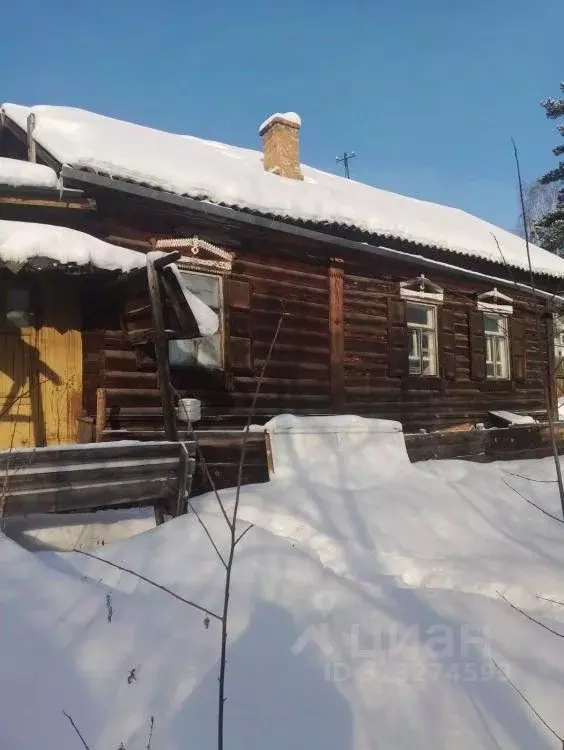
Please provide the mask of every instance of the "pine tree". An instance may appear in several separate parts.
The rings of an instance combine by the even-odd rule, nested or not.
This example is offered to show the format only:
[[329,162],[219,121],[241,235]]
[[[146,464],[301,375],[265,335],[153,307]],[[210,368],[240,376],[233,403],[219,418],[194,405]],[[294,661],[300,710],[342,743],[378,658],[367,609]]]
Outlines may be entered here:
[[[564,161],[560,161],[557,167],[540,178],[539,183],[543,185],[556,185],[558,190],[555,207],[545,214],[535,223],[533,235],[536,242],[551,251],[564,256]],[[547,98],[541,102],[546,114],[549,119],[555,119],[564,118],[564,98],[557,99]],[[564,144],[560,144],[553,149],[554,155],[558,157],[564,155]],[[559,133],[564,137],[564,124],[557,127]],[[560,89],[564,94],[564,83],[560,83]]]

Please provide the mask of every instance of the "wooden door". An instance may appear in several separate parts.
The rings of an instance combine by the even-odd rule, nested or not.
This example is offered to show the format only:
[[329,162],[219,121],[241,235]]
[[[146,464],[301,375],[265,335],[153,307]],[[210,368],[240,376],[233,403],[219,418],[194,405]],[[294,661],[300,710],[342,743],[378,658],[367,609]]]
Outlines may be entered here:
[[[62,277],[57,277],[54,283],[40,285],[34,292],[34,298],[42,312],[40,317],[30,309],[24,314],[9,321],[4,314],[0,328],[0,449],[19,447],[76,443],[78,424],[77,419],[81,405],[82,381],[82,341],[79,308],[75,288]],[[0,295],[4,312],[10,309],[10,288]],[[25,295],[19,294],[21,307]],[[30,321],[36,322],[35,326],[25,325]]]
[[8,449],[12,447],[28,447],[36,444],[32,416],[33,408],[36,404],[38,393],[30,381],[30,374],[32,370],[34,329],[29,327],[14,330],[4,326],[0,330],[0,449]]

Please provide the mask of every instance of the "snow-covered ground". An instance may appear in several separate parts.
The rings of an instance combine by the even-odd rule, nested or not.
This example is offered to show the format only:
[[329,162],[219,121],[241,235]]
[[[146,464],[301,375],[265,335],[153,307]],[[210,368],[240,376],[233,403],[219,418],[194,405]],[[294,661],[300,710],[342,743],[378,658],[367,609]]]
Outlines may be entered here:
[[[506,482],[557,516],[559,507],[550,459],[482,465],[455,460],[410,465],[394,424],[388,441],[382,423],[355,422],[347,432],[338,422],[321,434],[285,417],[274,434],[274,452],[282,468],[270,483],[243,488],[239,527],[255,524],[239,545],[234,571],[226,712],[226,747],[230,750],[285,750],[289,747],[330,750],[548,749],[560,747],[493,665],[494,658],[545,719],[561,735],[564,731],[564,642],[510,607],[498,594],[564,634],[564,608],[538,597],[564,601],[564,527],[511,491]],[[151,715],[155,719],[151,749],[214,748],[220,623],[136,578],[76,553],[29,552],[0,536],[0,747],[4,750],[28,750],[35,747],[75,750],[82,745],[62,711],[72,716],[92,750],[146,750]],[[193,514],[127,540],[97,548],[96,554],[138,571],[212,611],[221,610],[223,569]],[[212,494],[197,499],[197,506],[222,550],[227,542],[225,525]],[[234,490],[221,493],[230,508]]]

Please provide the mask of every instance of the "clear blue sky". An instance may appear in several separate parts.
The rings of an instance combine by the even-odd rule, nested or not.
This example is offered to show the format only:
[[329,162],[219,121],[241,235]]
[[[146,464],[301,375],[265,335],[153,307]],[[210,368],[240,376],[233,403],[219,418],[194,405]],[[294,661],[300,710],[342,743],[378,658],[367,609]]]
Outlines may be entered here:
[[380,187],[461,207],[513,230],[518,212],[510,136],[518,141],[525,179],[533,179],[555,163],[550,150],[559,141],[553,122],[547,121],[538,103],[543,96],[558,94],[558,84],[564,77],[564,48],[562,44],[562,0],[212,0],[30,0],[2,4],[0,100],[22,103],[71,105],[154,126],[254,148],[259,147],[258,124],[273,111],[296,110],[302,117],[302,161],[319,168],[336,172],[335,156],[346,148],[359,154],[351,165],[353,177]]

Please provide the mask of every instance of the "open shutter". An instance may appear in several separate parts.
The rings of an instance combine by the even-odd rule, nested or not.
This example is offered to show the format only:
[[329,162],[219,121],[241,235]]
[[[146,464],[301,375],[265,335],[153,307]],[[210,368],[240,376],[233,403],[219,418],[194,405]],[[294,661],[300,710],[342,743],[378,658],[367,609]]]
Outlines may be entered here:
[[478,311],[473,311],[469,313],[469,333],[470,355],[470,372],[472,380],[484,380],[486,376],[485,349],[485,337],[483,313]]
[[390,377],[403,377],[407,376],[409,372],[408,349],[408,344],[405,301],[394,299],[388,298],[388,317],[389,373]]
[[512,360],[512,378],[516,381],[524,381],[526,378],[526,358],[525,335],[525,330],[523,322],[515,318],[512,318],[510,324],[511,339],[510,341]]
[[227,322],[226,333],[226,360],[228,369],[237,373],[252,373],[254,368],[251,334],[251,292],[249,282],[225,278],[225,310]]
[[455,336],[455,320],[453,311],[445,308],[439,309],[440,335],[439,339],[440,343],[440,370],[442,375],[445,379],[454,380],[456,376]]

